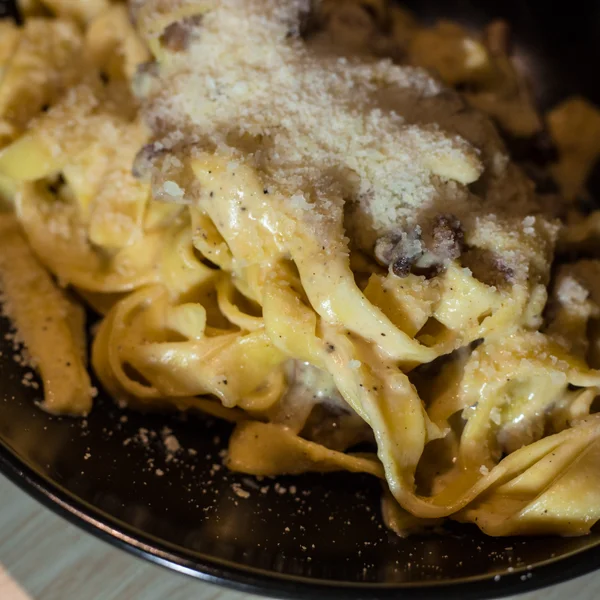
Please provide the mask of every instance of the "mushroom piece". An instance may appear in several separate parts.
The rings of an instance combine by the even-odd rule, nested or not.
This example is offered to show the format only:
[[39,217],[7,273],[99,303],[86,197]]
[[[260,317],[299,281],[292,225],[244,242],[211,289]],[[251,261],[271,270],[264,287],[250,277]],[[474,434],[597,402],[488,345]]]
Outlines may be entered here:
[[458,218],[450,214],[439,214],[432,221],[428,232],[424,233],[419,225],[409,231],[396,231],[388,233],[377,240],[374,251],[376,259],[382,264],[389,267],[390,272],[399,277],[405,277],[412,273],[433,277],[442,271],[450,261],[459,258],[463,250],[464,240],[464,232]]

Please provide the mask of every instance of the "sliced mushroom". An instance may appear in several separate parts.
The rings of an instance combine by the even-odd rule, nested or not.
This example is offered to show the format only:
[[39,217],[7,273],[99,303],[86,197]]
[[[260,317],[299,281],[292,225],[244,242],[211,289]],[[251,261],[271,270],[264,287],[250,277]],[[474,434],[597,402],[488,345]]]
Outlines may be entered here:
[[451,214],[439,214],[432,220],[427,232],[423,232],[419,226],[410,231],[391,232],[381,237],[375,244],[375,256],[380,263],[389,267],[390,272],[399,277],[406,277],[411,272],[429,277],[433,277],[442,271],[450,261],[457,259],[462,254],[464,239],[464,234],[462,226],[458,218]]
[[182,52],[188,49],[191,42],[194,37],[198,32],[198,27],[201,23],[204,15],[200,14],[186,17],[174,22],[167,26],[160,37],[160,43],[164,48],[173,52]]

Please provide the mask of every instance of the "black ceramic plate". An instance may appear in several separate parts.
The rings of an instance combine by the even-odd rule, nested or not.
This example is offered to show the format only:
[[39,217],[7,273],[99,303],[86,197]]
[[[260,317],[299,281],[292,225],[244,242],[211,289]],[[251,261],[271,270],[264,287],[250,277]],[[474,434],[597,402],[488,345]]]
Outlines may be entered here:
[[[225,424],[192,416],[185,418],[131,413],[118,410],[108,398],[100,396],[90,417],[86,421],[49,417],[34,406],[41,392],[22,383],[26,371],[14,362],[8,322],[0,320],[0,470],[26,491],[63,516],[100,537],[145,558],[205,580],[253,592],[282,597],[359,598],[482,598],[513,594],[561,581],[600,567],[600,532],[581,538],[492,539],[481,535],[476,528],[453,526],[446,534],[400,539],[384,529],[378,511],[379,485],[367,476],[339,474],[258,481],[221,469],[219,452],[225,447],[230,428]],[[530,70],[541,102],[547,105],[570,93],[580,92],[600,103],[596,69],[600,61],[600,3],[573,1],[555,7],[544,1],[452,2],[422,0],[414,7],[426,20],[444,16],[478,26],[499,15],[508,18],[515,30],[519,54]],[[165,425],[172,430],[182,449],[170,457],[164,446]]]

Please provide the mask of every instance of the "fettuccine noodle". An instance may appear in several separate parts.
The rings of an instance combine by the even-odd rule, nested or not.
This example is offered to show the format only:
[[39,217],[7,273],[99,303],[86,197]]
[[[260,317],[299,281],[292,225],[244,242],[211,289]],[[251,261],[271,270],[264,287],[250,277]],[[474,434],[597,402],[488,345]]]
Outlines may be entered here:
[[[385,482],[384,518],[401,536],[447,518],[474,523],[490,535],[587,533],[600,517],[600,420],[594,402],[600,391],[600,263],[593,256],[600,240],[600,212],[583,217],[575,200],[585,195],[585,180],[600,151],[600,113],[583,99],[569,99],[543,119],[536,110],[527,84],[508,55],[507,24],[493,23],[481,37],[447,21],[424,28],[406,11],[383,0],[133,0],[126,4],[107,0],[41,0],[22,3],[24,24],[0,21],[0,193],[6,213],[0,217],[0,271],[7,307],[44,382],[44,409],[55,414],[87,415],[94,398],[85,362],[81,299],[102,317],[92,342],[92,366],[106,391],[119,402],[145,409],[200,410],[235,423],[227,460],[229,468],[258,476],[342,470],[367,473]],[[547,168],[561,192],[546,193],[511,159],[499,131],[525,139],[550,131],[559,159]],[[555,256],[576,253],[583,258],[559,266]]]

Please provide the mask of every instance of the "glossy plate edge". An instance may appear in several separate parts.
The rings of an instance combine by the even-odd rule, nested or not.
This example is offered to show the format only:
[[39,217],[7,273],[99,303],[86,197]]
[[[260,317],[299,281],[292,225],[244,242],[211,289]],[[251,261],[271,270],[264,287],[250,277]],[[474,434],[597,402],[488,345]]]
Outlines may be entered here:
[[172,546],[137,531],[74,496],[39,473],[16,455],[4,442],[0,439],[0,472],[27,494],[58,515],[83,530],[119,549],[158,565],[212,584],[223,586],[237,591],[277,598],[301,599],[312,596],[324,599],[344,600],[405,598],[410,599],[439,599],[442,595],[446,599],[477,600],[515,595],[561,583],[600,569],[600,544],[540,563],[530,569],[520,568],[499,577],[487,575],[456,580],[451,583],[443,582],[414,583],[399,585],[343,583],[339,581],[313,580],[246,567],[198,554],[196,560]]

